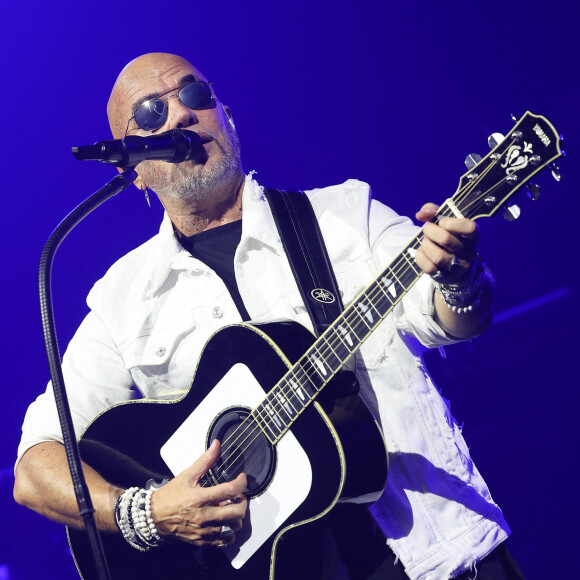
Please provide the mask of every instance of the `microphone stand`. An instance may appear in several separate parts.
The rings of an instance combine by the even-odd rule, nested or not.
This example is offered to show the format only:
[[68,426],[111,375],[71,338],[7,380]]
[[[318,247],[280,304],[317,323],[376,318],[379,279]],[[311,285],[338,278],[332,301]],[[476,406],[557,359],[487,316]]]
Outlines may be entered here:
[[64,383],[54,321],[51,291],[51,273],[54,256],[61,243],[74,227],[100,205],[125,189],[138,177],[136,171],[132,167],[115,177],[104,186],[83,202],[64,218],[51,235],[45,245],[41,256],[39,268],[39,292],[42,326],[51,379],[68,462],[80,514],[83,520],[95,562],[99,580],[110,580],[110,575],[94,518],[94,510],[84,475],[82,469],[80,455],[71,416]]

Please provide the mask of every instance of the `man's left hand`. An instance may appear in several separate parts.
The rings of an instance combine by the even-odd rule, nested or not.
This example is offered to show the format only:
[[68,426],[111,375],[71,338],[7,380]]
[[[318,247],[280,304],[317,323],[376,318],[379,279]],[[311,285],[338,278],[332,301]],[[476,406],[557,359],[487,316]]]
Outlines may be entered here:
[[441,218],[437,224],[431,222],[439,207],[432,203],[427,203],[416,214],[417,219],[425,222],[423,229],[424,237],[416,257],[416,261],[422,271],[444,283],[458,283],[470,272],[471,265],[477,254],[477,242],[479,238],[479,227],[473,220],[448,217]]

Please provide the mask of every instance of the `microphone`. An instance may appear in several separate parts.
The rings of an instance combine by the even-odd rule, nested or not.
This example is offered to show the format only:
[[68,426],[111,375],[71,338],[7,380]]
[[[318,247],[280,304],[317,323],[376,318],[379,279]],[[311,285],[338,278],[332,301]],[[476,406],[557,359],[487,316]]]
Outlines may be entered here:
[[139,136],[128,136],[123,139],[97,142],[93,145],[77,147],[72,147],[72,152],[77,160],[96,160],[120,167],[134,167],[143,160],[161,160],[171,163],[180,163],[192,159],[202,161],[206,156],[201,138],[196,132],[177,129],[173,129],[160,134],[145,137]]

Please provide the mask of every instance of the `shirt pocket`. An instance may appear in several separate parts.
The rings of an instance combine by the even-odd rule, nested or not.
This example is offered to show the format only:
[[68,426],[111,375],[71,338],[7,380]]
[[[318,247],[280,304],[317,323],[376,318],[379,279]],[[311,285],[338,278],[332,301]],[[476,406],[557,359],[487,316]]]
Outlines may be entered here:
[[195,343],[197,326],[195,317],[192,312],[187,312],[144,330],[129,343],[122,353],[127,368],[131,373],[136,386],[145,398],[174,398],[184,393],[190,385],[197,360],[191,346]]

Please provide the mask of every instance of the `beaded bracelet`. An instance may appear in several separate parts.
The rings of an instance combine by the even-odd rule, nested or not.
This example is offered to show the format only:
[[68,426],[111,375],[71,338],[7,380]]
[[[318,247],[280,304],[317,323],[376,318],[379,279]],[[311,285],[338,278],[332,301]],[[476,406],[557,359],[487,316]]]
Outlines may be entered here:
[[140,489],[132,505],[135,530],[140,540],[150,547],[155,547],[161,543],[162,539],[157,530],[151,512],[151,496],[154,490],[150,490]]
[[115,506],[115,522],[121,533],[127,542],[134,548],[140,551],[145,551],[149,548],[141,542],[135,531],[131,508],[133,500],[139,491],[139,487],[133,487],[126,490],[117,500]]
[[472,264],[470,276],[464,282],[456,284],[449,284],[433,281],[435,288],[440,294],[447,307],[458,314],[461,314],[473,311],[480,303],[481,296],[484,288],[485,276],[485,269],[479,253]]
[[162,543],[162,539],[157,530],[151,512],[151,496],[155,489],[141,489],[137,487],[131,487],[121,494],[116,501],[114,511],[115,522],[125,540],[134,548],[140,551],[146,551]]
[[151,497],[155,489],[149,489],[146,491],[145,502],[145,507],[146,519],[150,532],[154,539],[158,543],[162,543],[162,539],[158,532],[154,521],[152,516],[151,505]]

